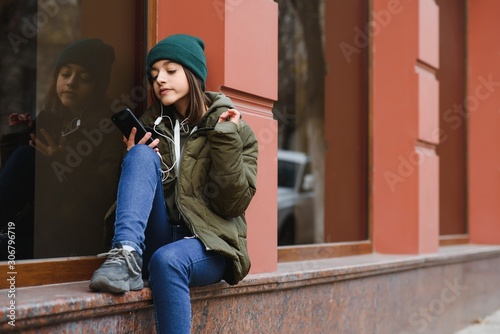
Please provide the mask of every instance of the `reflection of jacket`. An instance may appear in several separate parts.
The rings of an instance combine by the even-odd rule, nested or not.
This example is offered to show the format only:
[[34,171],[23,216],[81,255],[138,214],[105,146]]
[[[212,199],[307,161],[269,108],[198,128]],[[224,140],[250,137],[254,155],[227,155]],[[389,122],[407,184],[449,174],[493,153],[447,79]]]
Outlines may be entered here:
[[[212,103],[195,131],[189,135],[182,149],[179,174],[177,178],[172,170],[164,184],[164,192],[171,219],[175,221],[177,217],[174,213],[178,212],[180,218],[203,243],[207,249],[220,253],[233,261],[232,270],[228,269],[224,278],[229,284],[235,284],[245,277],[251,267],[246,244],[246,227],[245,212],[256,191],[257,157],[258,153],[257,141],[251,129],[242,119],[238,127],[232,122],[217,123],[220,114],[233,106],[231,100],[221,93],[207,93]],[[172,142],[161,137],[159,148],[166,166],[173,166],[174,150]],[[149,110],[140,118],[144,125],[152,128],[157,115]],[[155,127],[157,131],[173,139],[173,132],[169,122],[164,122]]]
[[[81,204],[91,206],[94,211],[99,207],[99,212],[107,210],[116,197],[116,190],[120,169],[120,165],[124,150],[121,134],[111,120],[111,113],[105,109],[97,109],[81,121],[81,126],[66,137],[64,148],[53,157],[51,163],[51,168],[60,184],[71,187],[85,200]],[[39,121],[40,128],[44,125],[42,121],[44,115],[40,112]],[[58,135],[53,138],[59,143],[60,128],[56,128]]]
[[[103,252],[107,249],[104,237],[105,228],[104,219],[107,210],[116,198],[117,185],[124,149],[121,135],[110,119],[111,113],[103,108],[92,109],[81,121],[81,125],[65,137],[66,141],[63,149],[49,159],[40,153],[37,158],[37,175],[35,192],[36,202],[37,229],[35,235],[36,257],[46,257],[80,255],[92,255]],[[51,130],[53,138],[58,144],[62,126],[52,114],[40,112],[37,127]]]

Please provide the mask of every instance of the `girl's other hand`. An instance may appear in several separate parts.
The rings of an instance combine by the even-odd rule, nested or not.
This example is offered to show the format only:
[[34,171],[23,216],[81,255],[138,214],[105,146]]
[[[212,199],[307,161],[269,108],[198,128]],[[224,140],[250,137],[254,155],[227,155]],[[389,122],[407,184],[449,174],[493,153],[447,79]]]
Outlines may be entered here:
[[228,109],[227,111],[222,113],[219,117],[218,123],[219,122],[227,122],[229,121],[235,123],[237,126],[239,123],[240,118],[241,120],[241,116],[240,112],[235,109]]
[[29,113],[21,114],[17,113],[13,113],[9,115],[9,126],[22,125],[32,126],[32,121],[31,116]]
[[[135,136],[137,132],[137,128],[133,127],[129,136],[128,140],[124,135],[123,140],[127,147],[127,151],[129,151],[132,147],[136,145],[135,142]],[[137,144],[144,144],[151,138],[152,134],[151,132],[147,132],[141,139]],[[157,153],[159,150],[157,147],[159,143],[159,139],[154,139],[152,143],[148,145],[150,147],[156,151]]]

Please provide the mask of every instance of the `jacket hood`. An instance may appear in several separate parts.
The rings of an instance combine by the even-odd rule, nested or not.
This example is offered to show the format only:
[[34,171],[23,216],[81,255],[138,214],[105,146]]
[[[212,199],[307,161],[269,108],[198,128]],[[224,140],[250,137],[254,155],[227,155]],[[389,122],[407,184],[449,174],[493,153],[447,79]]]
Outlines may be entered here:
[[212,105],[209,107],[208,112],[210,112],[215,109],[224,107],[229,108],[234,108],[234,105],[230,98],[227,97],[227,96],[220,92],[206,92],[206,94],[212,102]]
[[219,116],[228,109],[235,107],[231,99],[222,93],[218,92],[209,92],[205,92],[205,93],[212,103],[209,107],[205,116],[203,117],[207,117],[207,125],[211,124],[213,127],[216,124]]

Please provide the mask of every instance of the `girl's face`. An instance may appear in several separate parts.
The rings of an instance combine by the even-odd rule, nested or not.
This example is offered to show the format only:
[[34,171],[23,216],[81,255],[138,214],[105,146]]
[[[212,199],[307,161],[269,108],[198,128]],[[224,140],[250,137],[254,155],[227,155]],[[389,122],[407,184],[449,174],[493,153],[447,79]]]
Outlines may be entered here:
[[62,104],[73,112],[80,112],[89,102],[95,89],[95,84],[90,74],[83,66],[75,64],[67,64],[62,66],[59,72],[57,79],[56,88],[57,94],[60,99]]
[[168,60],[159,60],[153,64],[152,69],[150,74],[153,80],[153,86],[155,95],[161,102],[164,106],[174,105],[176,109],[181,115],[185,115],[189,101],[188,99],[189,89],[188,81],[184,69],[182,65]]

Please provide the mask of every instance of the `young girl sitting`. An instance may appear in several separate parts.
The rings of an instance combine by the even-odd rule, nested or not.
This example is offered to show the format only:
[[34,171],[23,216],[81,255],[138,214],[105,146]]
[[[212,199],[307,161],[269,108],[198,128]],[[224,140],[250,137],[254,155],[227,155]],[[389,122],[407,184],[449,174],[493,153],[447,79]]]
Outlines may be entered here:
[[[191,309],[189,287],[212,284],[223,279],[230,284],[236,284],[246,276],[251,266],[247,250],[245,212],[256,191],[257,160],[258,150],[254,133],[235,108],[230,99],[221,93],[204,92],[207,70],[203,41],[196,37],[181,34],[167,37],[150,50],[147,56],[147,71],[152,87],[154,105],[140,118],[144,125],[152,129],[135,145],[135,128],[125,140],[128,152],[123,161],[118,191],[114,239],[106,260],[90,279],[91,290],[118,293],[141,289],[143,285],[142,274],[148,275],[153,294],[158,333],[190,333]],[[143,144],[152,136],[157,138],[148,146]]]

